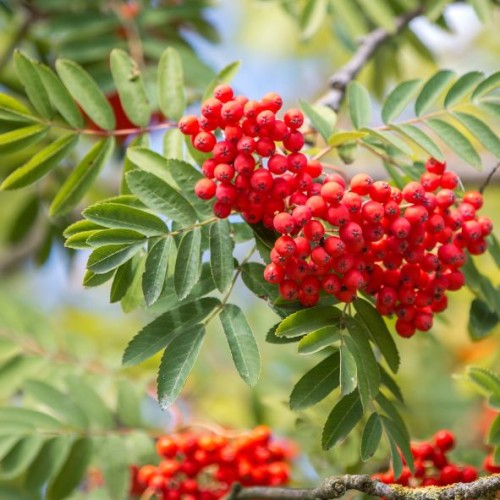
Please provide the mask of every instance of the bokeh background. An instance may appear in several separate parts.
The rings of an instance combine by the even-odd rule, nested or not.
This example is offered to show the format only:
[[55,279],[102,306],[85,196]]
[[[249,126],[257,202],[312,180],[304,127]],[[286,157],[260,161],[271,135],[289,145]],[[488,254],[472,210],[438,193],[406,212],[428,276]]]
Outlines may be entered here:
[[[153,400],[157,358],[127,371],[119,366],[121,353],[131,338],[151,316],[140,310],[126,313],[119,304],[109,304],[109,287],[85,289],[81,284],[85,270],[86,252],[69,253],[57,239],[42,243],[24,237],[21,214],[36,191],[0,193],[0,359],[21,352],[29,359],[43,354],[57,377],[57,364],[72,363],[83,373],[90,369],[99,385],[99,370],[139,383],[150,395],[143,398],[141,410],[148,420],[167,429],[181,422],[245,428],[258,423],[269,423],[278,434],[296,440],[301,451],[296,479],[313,483],[322,475],[358,468],[359,436],[353,435],[337,450],[328,453],[319,451],[321,427],[333,402],[328,399],[313,410],[296,415],[287,408],[287,397],[294,383],[317,359],[298,355],[294,345],[274,345],[264,342],[266,332],[276,321],[275,315],[239,283],[233,299],[246,310],[261,349],[264,369],[259,384],[251,390],[236,376],[226,343],[217,323],[212,324],[200,359],[173,411],[162,414]],[[326,92],[328,78],[351,54],[332,32],[332,19],[325,19],[316,34],[304,42],[295,20],[276,1],[218,0],[203,11],[221,39],[216,44],[187,27],[182,32],[204,64],[216,71],[236,59],[243,63],[233,82],[238,91],[255,99],[271,90],[281,93],[287,106],[296,106],[299,98],[313,102]],[[429,334],[418,334],[410,340],[396,339],[402,355],[402,368],[398,378],[407,400],[406,416],[412,436],[423,439],[444,426],[453,429],[459,437],[458,455],[474,463],[484,455],[481,439],[491,417],[480,399],[462,379],[466,365],[473,364],[500,370],[500,337],[498,328],[485,341],[472,342],[467,331],[468,311],[472,293],[463,291],[452,293],[448,309]],[[458,3],[445,9],[447,29],[419,18],[410,26],[421,42],[419,48],[404,46],[396,59],[390,49],[382,53],[384,80],[372,65],[363,70],[359,79],[372,90],[374,109],[380,109],[378,96],[387,93],[397,79],[426,78],[442,67],[462,73],[476,69],[489,74],[497,70],[500,48],[498,8],[488,23],[480,21],[470,5]],[[479,186],[496,163],[493,157],[482,151],[485,168],[481,173],[466,166],[449,152],[449,165],[461,172],[467,189]],[[500,189],[498,174],[486,191],[484,211],[495,221],[495,234],[500,237]],[[345,169],[348,175],[363,170],[382,178],[384,171],[376,158],[363,154],[349,167],[333,156],[330,160]],[[489,254],[477,260],[479,268],[498,286],[500,277]],[[119,171],[109,167],[95,197],[112,190],[119,180]],[[3,87],[16,93],[11,64],[1,66]],[[8,50],[10,27],[6,16],[0,31],[0,52]],[[5,369],[0,369],[0,399],[6,384],[16,384],[17,377]],[[42,203],[34,230],[48,219],[47,208]],[[25,370],[35,378],[41,365],[26,363]],[[387,459],[383,448],[377,455],[380,465]],[[0,165],[2,178],[9,165]],[[349,122],[341,115],[340,123],[347,127]],[[20,234],[12,244],[12,234]]]

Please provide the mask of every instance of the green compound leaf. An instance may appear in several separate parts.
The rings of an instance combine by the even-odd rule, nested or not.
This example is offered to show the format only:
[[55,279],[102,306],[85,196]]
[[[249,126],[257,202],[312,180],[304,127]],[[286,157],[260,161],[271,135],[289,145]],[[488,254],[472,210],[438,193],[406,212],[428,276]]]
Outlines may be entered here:
[[375,411],[369,418],[365,426],[362,437],[361,446],[361,458],[364,462],[368,460],[375,454],[381,439],[383,430],[380,417]]
[[353,126],[357,129],[368,127],[371,119],[371,106],[369,94],[365,87],[353,80],[347,87],[347,95],[349,111]]
[[233,241],[231,237],[231,226],[227,220],[218,220],[210,226],[210,236],[209,240],[210,248],[210,256],[211,270],[214,281],[219,291],[223,292],[228,287],[232,280],[234,270],[233,247]]
[[53,116],[53,111],[49,97],[38,72],[34,62],[17,49],[14,53],[14,62],[16,70],[30,100],[37,112],[43,117],[50,120]]
[[400,357],[395,343],[383,319],[374,307],[364,299],[359,298],[354,301],[354,307],[357,313],[356,319],[363,324],[371,339],[379,348],[382,354],[386,360],[393,373],[397,373],[400,362]]
[[0,187],[1,190],[9,190],[21,188],[32,184],[44,176],[57,166],[62,159],[73,149],[78,140],[78,136],[73,134],[68,134],[60,138],[34,155],[29,161],[19,168],[13,171],[3,182]]
[[31,125],[0,134],[0,153],[6,154],[18,151],[33,144],[35,144],[45,137],[50,128],[40,124],[34,124],[36,125]]
[[431,77],[425,84],[416,100],[415,109],[417,116],[420,116],[426,112],[437,100],[441,94],[455,76],[455,72],[448,70],[441,70]]
[[114,148],[114,138],[110,137],[102,140],[96,143],[85,156],[69,176],[59,190],[50,207],[50,216],[57,216],[66,214],[72,210],[85,195],[92,185],[102,169],[109,159],[113,152]]
[[290,315],[282,321],[277,329],[276,334],[279,336],[289,337],[290,338],[305,335],[327,326],[338,323],[342,314],[340,310],[332,306],[317,306],[307,309],[301,310]]
[[174,403],[183,387],[190,373],[199,354],[205,334],[205,326],[201,324],[195,324],[187,327],[183,330],[182,334],[174,337],[164,352],[159,369],[157,382],[158,396],[158,400],[161,408],[166,409]]
[[84,218],[108,228],[121,229],[128,229],[136,231],[146,236],[161,236],[167,234],[167,228],[164,222],[156,216],[142,210],[129,206],[111,202],[109,203],[104,202],[89,207],[83,211]]
[[116,125],[115,115],[112,107],[104,95],[95,81],[85,69],[75,62],[65,59],[58,59],[56,62],[56,70],[63,83],[71,95],[94,123],[104,130],[114,130]]
[[261,367],[259,350],[252,331],[242,311],[238,306],[231,304],[226,304],[220,314],[220,320],[227,340],[230,348],[234,363],[242,380],[250,386],[254,386],[257,382],[260,375]]
[[51,102],[54,107],[68,124],[78,129],[84,128],[85,123],[82,115],[74,100],[66,88],[51,68],[43,64],[35,63],[38,72],[42,82],[47,92]]
[[138,126],[143,127],[147,126],[149,122],[151,113],[150,106],[147,97],[144,83],[137,64],[126,52],[120,49],[112,49],[110,56],[110,65],[112,74],[120,99],[123,108],[126,115],[132,123]]
[[340,362],[340,356],[338,351],[323,360],[306,373],[297,383],[294,387],[290,397],[289,405],[292,410],[302,410],[314,405],[322,400],[326,397],[339,386]]
[[174,286],[177,297],[181,300],[188,296],[191,290],[199,279],[201,272],[201,255],[202,251],[201,246],[201,229],[199,227],[187,232],[183,235],[178,248],[178,255],[175,263],[174,276]]
[[383,105],[381,114],[384,123],[387,124],[391,122],[399,116],[409,103],[413,97],[414,97],[421,86],[423,80],[418,79],[402,82],[395,87],[388,95]]
[[202,321],[220,304],[220,300],[210,297],[205,297],[165,312],[143,328],[130,342],[125,350],[122,363],[126,366],[136,365],[147,359],[166,347],[174,337],[182,333],[186,327]]
[[481,159],[469,140],[458,130],[451,124],[440,119],[435,118],[427,121],[427,125],[459,156],[472,166],[479,170],[481,169]]
[[145,265],[145,270],[142,279],[142,288],[147,305],[150,306],[156,302],[160,296],[164,286],[168,269],[169,258],[172,248],[173,238],[161,238],[149,250]]
[[182,62],[180,55],[174,48],[168,47],[163,53],[160,59],[158,69],[158,100],[161,111],[169,120],[177,120],[181,118],[184,112],[186,105],[186,98],[184,88],[184,78]]
[[336,444],[346,438],[363,416],[363,408],[361,404],[358,391],[355,391],[343,397],[337,404],[329,415],[324,427],[322,435],[322,445],[323,449],[327,450],[331,448]]

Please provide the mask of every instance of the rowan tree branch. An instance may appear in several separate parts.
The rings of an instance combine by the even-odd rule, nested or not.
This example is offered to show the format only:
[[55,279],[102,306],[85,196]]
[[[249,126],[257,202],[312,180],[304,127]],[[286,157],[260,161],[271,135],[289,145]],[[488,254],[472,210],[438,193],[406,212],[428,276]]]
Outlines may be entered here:
[[265,499],[276,500],[328,500],[342,497],[348,490],[356,490],[363,493],[379,497],[384,497],[388,500],[452,500],[458,498],[464,498],[471,499],[488,497],[500,490],[500,474],[494,474],[469,483],[456,483],[450,486],[434,487],[409,488],[393,484],[387,485],[367,475],[348,475],[326,478],[319,487],[306,489],[266,487],[244,487],[236,484],[226,499],[231,500]]
[[395,27],[394,31],[389,31],[383,28],[378,28],[372,31],[362,38],[356,51],[348,62],[334,73],[329,79],[329,86],[331,90],[323,97],[319,100],[319,104],[325,105],[331,108],[335,111],[338,111],[344,98],[347,86],[357,75],[360,71],[370,60],[373,55],[378,49],[382,45],[387,41],[396,36],[415,18],[419,16],[423,13],[423,6],[419,7],[400,16],[395,19]]

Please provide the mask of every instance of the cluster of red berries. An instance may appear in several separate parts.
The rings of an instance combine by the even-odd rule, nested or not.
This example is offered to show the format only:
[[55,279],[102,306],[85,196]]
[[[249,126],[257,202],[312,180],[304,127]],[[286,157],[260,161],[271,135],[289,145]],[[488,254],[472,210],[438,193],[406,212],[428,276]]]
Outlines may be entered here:
[[[203,102],[200,116],[186,116],[179,121],[179,129],[190,136],[195,149],[212,154],[202,165],[204,177],[194,186],[197,196],[206,200],[215,197],[214,214],[225,219],[234,209],[251,225],[260,222],[279,233],[271,253],[271,263],[265,268],[264,277],[268,282],[279,285],[280,295],[287,300],[299,300],[304,307],[316,305],[322,293],[333,295],[341,302],[352,302],[360,291],[376,296],[376,307],[382,315],[397,315],[396,330],[402,337],[411,337],[416,330],[427,331],[432,327],[433,314],[447,308],[446,290],[459,290],[465,281],[459,269],[466,261],[466,251],[475,255],[486,251],[485,237],[493,231],[490,219],[475,215],[484,202],[479,192],[467,192],[460,201],[455,193],[460,183],[458,176],[433,158],[429,160],[419,182],[411,181],[401,190],[383,181],[375,181],[367,174],[356,174],[348,185],[339,173],[323,174],[323,164],[300,153],[305,140],[299,129],[304,119],[299,109],[288,110],[280,121],[275,115],[283,103],[280,96],[271,92],[258,102],[234,95],[231,87],[223,84],[214,90],[214,97]],[[223,132],[218,139],[215,132],[219,130]]]
[[414,458],[414,471],[413,475],[408,467],[404,466],[403,471],[399,478],[395,478],[392,469],[384,473],[375,474],[373,477],[378,479],[382,482],[388,484],[396,483],[405,486],[415,487],[424,486],[444,486],[460,482],[467,483],[474,481],[478,478],[478,472],[475,467],[468,465],[460,466],[452,463],[446,454],[455,446],[455,439],[453,434],[448,430],[440,430],[433,437],[431,441],[424,441],[417,443],[412,443],[411,447],[411,451]]
[[198,433],[191,431],[159,438],[156,444],[156,452],[162,460],[158,465],[145,465],[133,471],[132,494],[142,494],[147,488],[163,500],[215,500],[227,494],[232,484],[237,482],[245,486],[275,486],[284,484],[289,480],[290,470],[289,462],[293,452],[288,442],[281,442],[273,439],[269,427],[261,425],[247,433],[231,438],[208,432]]

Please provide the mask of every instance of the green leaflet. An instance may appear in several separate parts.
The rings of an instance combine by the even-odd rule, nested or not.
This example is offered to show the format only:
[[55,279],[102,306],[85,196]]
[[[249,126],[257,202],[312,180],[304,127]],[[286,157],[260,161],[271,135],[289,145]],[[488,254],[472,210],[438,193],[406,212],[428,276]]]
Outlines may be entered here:
[[149,250],[145,265],[145,270],[142,279],[142,288],[147,305],[150,306],[156,302],[160,296],[166,279],[168,269],[169,257],[172,248],[173,238],[161,238]]
[[354,307],[358,313],[356,317],[364,326],[372,341],[378,346],[381,351],[393,373],[397,373],[400,362],[399,354],[395,343],[383,319],[374,307],[364,299],[358,298],[354,303]]
[[444,161],[445,158],[438,145],[421,129],[413,125],[407,124],[402,124],[400,125],[390,125],[391,129],[408,138],[431,156],[435,158],[439,161]]
[[187,378],[193,367],[201,348],[205,333],[205,326],[201,324],[196,324],[185,327],[181,335],[174,337],[164,352],[160,365],[157,382],[158,400],[161,408],[166,409],[174,403],[186,381]]
[[233,241],[230,234],[231,226],[227,220],[218,220],[210,226],[209,240],[210,250],[210,256],[211,270],[214,281],[219,291],[223,292],[228,287],[232,280],[234,270],[233,247]]
[[173,47],[168,47],[163,53],[160,59],[158,69],[158,102],[161,110],[166,117],[171,120],[177,120],[182,117],[186,106],[186,98],[184,88],[184,79],[182,61],[178,52]]
[[296,411],[305,409],[319,402],[329,395],[331,392],[339,386],[340,362],[340,356],[338,351],[337,351],[320,362],[305,374],[301,378],[295,385],[291,394],[289,403],[291,409]]
[[83,117],[73,98],[52,69],[45,65],[40,63],[35,63],[39,75],[52,104],[59,113],[68,124],[76,128],[83,128],[85,124]]
[[139,252],[143,246],[142,242],[130,245],[128,244],[118,244],[101,246],[95,249],[90,255],[87,264],[88,270],[98,274],[104,274],[120,266],[132,258],[135,254]]
[[415,111],[418,117],[426,112],[435,102],[454,77],[455,73],[448,70],[441,70],[432,76],[424,85],[415,103]]
[[220,300],[210,297],[191,302],[170,310],[162,314],[142,329],[129,343],[124,353],[122,362],[126,366],[136,365],[149,358],[168,345],[175,336],[182,333],[186,327],[202,321],[220,304]]
[[162,212],[170,218],[186,225],[192,225],[197,219],[196,213],[190,203],[176,190],[160,178],[148,172],[137,170],[126,173],[127,183],[131,191],[144,203],[149,207]]
[[239,307],[233,304],[226,304],[222,310],[219,317],[227,340],[230,348],[234,363],[241,377],[248,385],[253,386],[256,384],[259,378],[261,369],[259,350],[253,334],[244,314]]
[[29,380],[25,382],[25,390],[36,400],[43,404],[60,417],[62,421],[70,426],[83,430],[88,428],[89,422],[87,417],[80,407],[68,398],[68,395],[63,393],[57,389],[46,383],[36,380]]
[[17,49],[14,53],[14,61],[16,70],[30,100],[37,112],[43,117],[50,120],[53,116],[53,111],[49,97],[44,86],[37,70],[34,62]]
[[422,81],[418,79],[401,82],[393,89],[386,98],[383,105],[381,114],[384,123],[387,124],[391,122],[399,116],[409,103],[412,98],[414,97],[421,86]]
[[104,130],[114,130],[116,125],[115,117],[113,109],[93,78],[89,74],[86,70],[81,67],[78,63],[65,59],[58,59],[56,62],[56,69],[58,74],[68,91],[94,123]]
[[356,0],[361,8],[374,23],[390,32],[394,32],[396,28],[394,13],[388,4],[383,0]]
[[75,440],[63,465],[56,476],[49,483],[46,494],[46,500],[59,500],[68,496],[80,483],[86,471],[92,457],[93,449],[93,443],[91,438],[86,437],[82,437]]
[[484,73],[477,71],[472,71],[461,76],[452,86],[448,92],[445,98],[444,104],[447,109],[451,107],[458,102],[472,90],[484,77]]
[[299,354],[309,354],[317,352],[327,347],[340,340],[340,332],[338,324],[321,328],[308,334],[301,338],[298,347]]
[[99,464],[103,474],[105,486],[111,500],[120,500],[127,497],[130,479],[129,475],[128,460],[128,452],[125,441],[122,436],[112,434],[102,438],[98,451]]
[[331,448],[340,441],[344,440],[347,436],[361,419],[363,415],[363,408],[361,404],[358,391],[355,391],[350,394],[345,396],[338,402],[329,415],[325,424],[322,435],[322,445],[323,449],[327,450]]
[[80,202],[92,185],[102,169],[112,154],[114,149],[114,138],[110,137],[97,142],[89,151],[74,170],[67,178],[55,197],[50,207],[50,216],[58,216],[66,214],[70,211]]
[[313,332],[323,327],[337,323],[342,314],[340,310],[332,306],[317,306],[310,308],[301,310],[290,315],[281,322],[276,332],[277,336],[294,337],[304,335],[308,333]]
[[21,188],[29,185],[40,179],[57,166],[59,162],[63,159],[76,144],[78,140],[78,136],[73,134],[68,134],[60,138],[34,155],[27,163],[12,172],[3,182],[0,187],[3,190],[9,190]]
[[103,229],[96,231],[91,231],[92,234],[85,240],[90,247],[96,247],[114,244],[131,244],[146,240],[144,235],[136,231],[128,229]]
[[459,156],[472,166],[479,170],[481,169],[481,159],[469,140],[458,130],[451,124],[440,119],[435,118],[427,121],[427,125]]
[[330,136],[332,136],[337,119],[337,114],[330,108],[326,106],[314,105],[307,103],[306,101],[300,100],[300,106],[311,122],[312,126],[318,131],[325,141],[329,140]]
[[485,123],[480,119],[470,114],[462,112],[455,112],[454,116],[461,122],[463,126],[471,132],[474,136],[484,147],[490,151],[498,158],[500,157],[500,140],[497,134]]
[[371,118],[371,106],[369,94],[365,87],[355,81],[351,81],[347,88],[347,96],[349,111],[352,123],[355,128],[358,129],[369,126]]
[[367,422],[363,432],[361,444],[361,457],[363,461],[366,461],[374,455],[377,449],[381,439],[383,430],[381,420],[378,414],[374,411]]
[[35,125],[31,125],[0,134],[0,152],[2,154],[15,152],[38,142],[45,137],[49,129],[46,125],[36,124]]
[[137,64],[126,52],[120,49],[112,49],[110,56],[110,66],[114,81],[125,113],[132,123],[141,127],[145,127],[149,123],[151,112],[145,89],[144,83]]
[[182,238],[179,245],[177,258],[175,263],[174,276],[174,286],[178,299],[181,300],[186,297],[199,279],[201,272],[201,229],[198,227],[183,234]]
[[341,345],[340,352],[340,379],[341,395],[344,396],[353,392],[358,385],[358,381],[356,361],[344,340]]
[[301,33],[301,39],[305,41],[314,36],[320,28],[324,21],[327,14],[328,2],[327,0],[308,0],[305,5],[300,15],[299,22]]
[[147,236],[158,236],[165,235],[168,231],[166,225],[160,218],[145,211],[129,206],[116,203],[108,203],[104,202],[89,207],[83,211],[83,215],[87,219],[108,228],[125,229],[131,229]]
[[5,480],[14,478],[22,474],[31,464],[34,461],[43,445],[44,441],[44,437],[40,435],[32,435],[21,438],[6,455],[1,462],[0,474],[0,478]]

